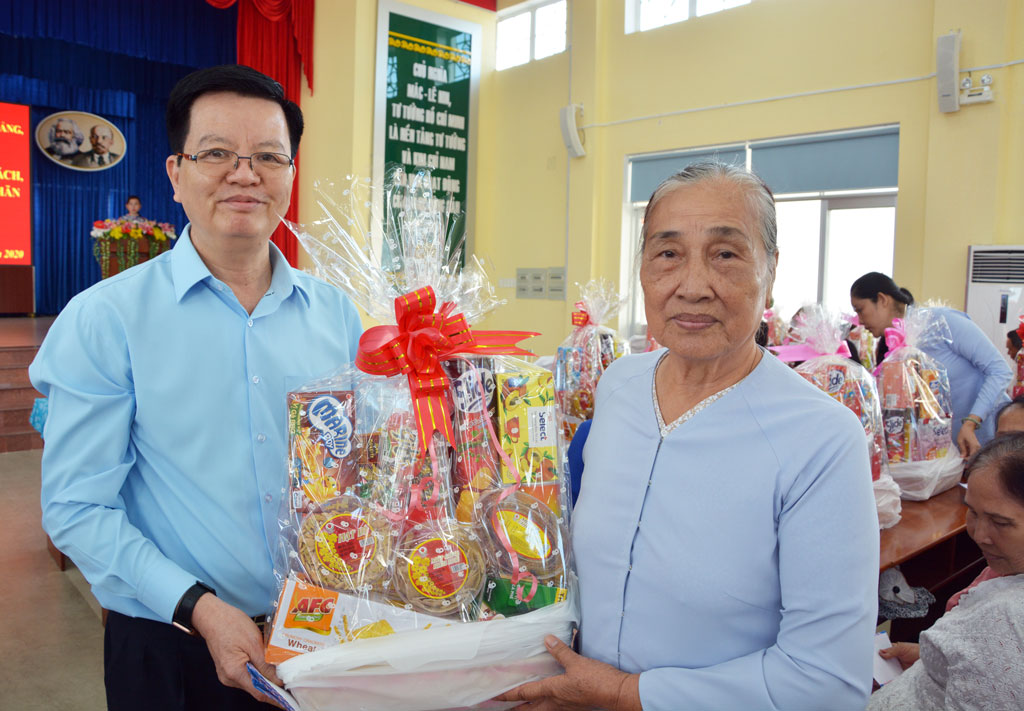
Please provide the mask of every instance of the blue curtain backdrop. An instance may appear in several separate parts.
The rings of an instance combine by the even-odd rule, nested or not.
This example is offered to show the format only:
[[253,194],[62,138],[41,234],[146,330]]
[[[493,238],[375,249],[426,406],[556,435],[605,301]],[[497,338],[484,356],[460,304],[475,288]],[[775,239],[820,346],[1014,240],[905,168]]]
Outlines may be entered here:
[[203,0],[176,0],[172,2],[141,2],[137,0],[0,0],[0,101],[30,105],[31,129],[52,112],[67,110],[85,111],[105,117],[123,132],[128,148],[124,159],[108,170],[92,172],[71,171],[50,161],[35,147],[32,152],[33,214],[33,259],[36,269],[36,311],[42,314],[56,314],[75,294],[100,280],[99,268],[92,255],[91,224],[96,219],[121,216],[128,194],[140,195],[145,217],[174,223],[180,233],[186,216],[172,198],[164,163],[169,152],[164,125],[165,100],[176,81],[196,68],[235,61],[236,10],[216,10]]

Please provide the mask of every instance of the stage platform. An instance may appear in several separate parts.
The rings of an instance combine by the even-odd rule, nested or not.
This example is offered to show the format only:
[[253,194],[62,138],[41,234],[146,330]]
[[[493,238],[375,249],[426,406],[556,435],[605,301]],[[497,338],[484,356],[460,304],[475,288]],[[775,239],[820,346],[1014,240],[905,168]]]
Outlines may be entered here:
[[0,316],[0,452],[17,451],[42,448],[42,439],[29,423],[29,419],[35,399],[42,396],[31,386],[28,375],[28,368],[55,317],[51,316],[31,317]]

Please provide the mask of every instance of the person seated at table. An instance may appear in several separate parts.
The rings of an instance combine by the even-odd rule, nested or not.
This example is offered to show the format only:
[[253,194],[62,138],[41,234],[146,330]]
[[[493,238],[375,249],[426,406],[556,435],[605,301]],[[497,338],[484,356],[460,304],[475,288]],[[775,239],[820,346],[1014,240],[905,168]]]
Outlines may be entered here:
[[996,430],[997,434],[1003,434],[1013,432],[1024,432],[1024,395],[1019,395],[1010,402],[1005,404],[998,412],[996,416]]
[[973,709],[991,711],[1024,709],[1024,433],[1016,432],[998,436],[980,449],[966,465],[967,489],[965,496],[967,532],[982,550],[988,566],[969,587],[950,598],[946,612],[931,628],[922,633],[919,644],[900,642],[878,653],[884,658],[897,659],[906,671],[872,696],[867,711],[918,709]]
[[[948,373],[953,411],[952,436],[962,456],[968,457],[994,435],[994,424],[991,417],[1002,403],[1007,401],[1005,390],[1012,380],[1012,374],[1005,360],[982,330],[963,312],[944,307],[933,307],[947,321],[953,342],[926,343],[922,350],[943,365]],[[860,321],[879,341],[875,361],[880,363],[888,351],[884,336],[885,330],[892,326],[894,320],[905,317],[907,307],[915,303],[910,291],[897,285],[889,276],[878,272],[870,272],[857,279],[850,288],[851,304]]]

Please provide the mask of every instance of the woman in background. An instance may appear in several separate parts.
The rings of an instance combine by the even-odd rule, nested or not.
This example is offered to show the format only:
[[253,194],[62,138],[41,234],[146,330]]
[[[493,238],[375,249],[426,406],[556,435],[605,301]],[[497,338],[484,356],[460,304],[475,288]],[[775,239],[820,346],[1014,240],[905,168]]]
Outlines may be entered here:
[[964,469],[968,479],[965,497],[967,532],[982,550],[988,565],[972,584],[949,600],[946,614],[921,635],[921,644],[900,642],[880,652],[880,657],[897,659],[906,671],[872,696],[867,711],[891,711],[907,709],[975,709],[987,711],[1016,711],[1024,707],[1024,432],[1002,435],[981,448]]
[[[994,413],[1008,399],[1005,391],[1012,379],[1012,374],[1003,357],[984,333],[963,312],[944,307],[934,307],[946,319],[952,336],[952,342],[929,343],[921,349],[945,367],[949,378],[953,411],[952,435],[963,457],[970,456],[994,436]],[[877,362],[881,362],[888,350],[884,337],[884,330],[890,327],[895,319],[905,317],[907,306],[914,304],[913,296],[907,289],[899,287],[889,276],[872,271],[857,279],[851,287],[851,304],[862,325],[878,339]]]

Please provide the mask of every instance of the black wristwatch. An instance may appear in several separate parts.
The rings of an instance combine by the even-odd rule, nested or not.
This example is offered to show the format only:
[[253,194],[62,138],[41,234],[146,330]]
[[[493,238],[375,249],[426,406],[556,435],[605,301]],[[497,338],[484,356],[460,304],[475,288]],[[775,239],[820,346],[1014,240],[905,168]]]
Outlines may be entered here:
[[216,591],[211,587],[198,581],[184,593],[177,605],[172,618],[172,624],[179,629],[190,635],[196,636],[197,632],[192,625],[192,617],[195,606],[200,597],[206,593],[211,593],[216,595]]

